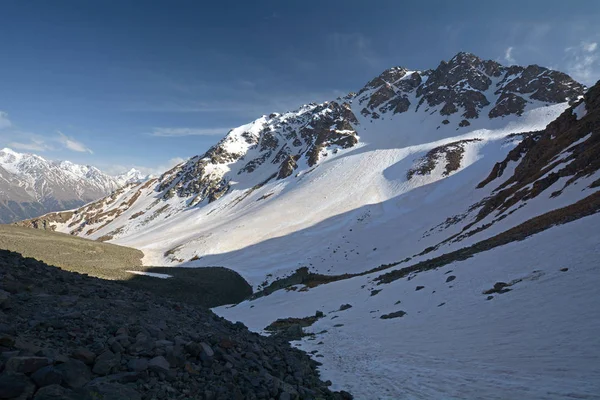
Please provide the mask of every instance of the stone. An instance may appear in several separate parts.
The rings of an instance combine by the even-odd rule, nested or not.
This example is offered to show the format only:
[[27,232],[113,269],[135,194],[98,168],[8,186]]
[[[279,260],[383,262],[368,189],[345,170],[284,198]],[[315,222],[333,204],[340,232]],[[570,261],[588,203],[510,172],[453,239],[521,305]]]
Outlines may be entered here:
[[6,371],[12,372],[19,373],[29,374],[34,372],[41,368],[46,366],[50,364],[51,360],[45,357],[32,357],[22,356],[20,357],[13,357],[8,360],[5,367]]
[[0,307],[6,302],[7,302],[11,295],[11,294],[4,290],[0,289]]
[[86,388],[87,394],[91,399],[114,400],[121,400],[125,399],[130,400],[141,400],[142,398],[140,394],[135,390],[125,385],[117,383],[101,383],[103,384],[92,385]]
[[63,378],[61,373],[58,369],[51,365],[41,368],[31,375],[32,380],[35,382],[38,387],[43,387],[55,384],[60,384]]
[[73,358],[79,360],[83,362],[87,365],[91,365],[93,364],[96,357],[96,354],[90,350],[81,347],[77,349],[71,354],[72,359]]
[[144,371],[148,369],[148,360],[144,358],[135,358],[137,359],[132,359],[128,362],[127,366],[129,370],[133,371],[138,372]]
[[159,372],[168,372],[170,367],[170,365],[168,361],[162,356],[158,356],[153,358],[148,362],[148,368],[153,371],[158,373]]
[[86,385],[91,386],[107,383],[119,383],[123,384],[136,382],[144,377],[144,374],[137,372],[121,372],[96,378],[91,381]]
[[415,290],[415,291],[419,291],[425,288],[425,286],[417,286]]
[[344,304],[340,306],[339,311],[342,311],[352,308],[352,305],[348,304]]
[[72,390],[63,387],[57,384],[46,386],[41,388],[35,393],[34,400],[76,400],[77,398],[74,394]]
[[96,358],[92,372],[99,375],[106,375],[110,373],[112,369],[120,364],[120,354],[119,356],[115,354],[112,351],[108,350]]
[[282,392],[280,396],[279,395],[279,400],[292,400],[292,399],[291,395],[287,392]]
[[9,348],[13,346],[14,346],[15,341],[13,337],[9,335],[4,334],[0,334],[0,346]]
[[200,345],[202,347],[202,351],[205,355],[209,357],[213,357],[214,356],[214,352],[210,345],[204,342],[201,342]]
[[92,376],[89,367],[79,360],[72,359],[65,363],[59,364],[56,367],[63,376],[63,381],[68,387],[73,388],[79,388],[83,387],[86,383],[90,381]]
[[456,279],[456,276],[452,275],[451,275],[447,277],[446,282],[447,283],[452,281]]
[[27,387],[28,383],[28,379],[25,375],[21,374],[3,373],[0,377],[0,399],[8,399],[15,398],[19,396],[24,393]]
[[120,353],[124,351],[124,347],[118,341],[114,341],[110,346],[111,349],[113,353]]
[[405,311],[399,310],[401,311],[394,312],[387,314],[381,315],[380,318],[383,319],[389,319],[402,317],[407,314],[406,313]]

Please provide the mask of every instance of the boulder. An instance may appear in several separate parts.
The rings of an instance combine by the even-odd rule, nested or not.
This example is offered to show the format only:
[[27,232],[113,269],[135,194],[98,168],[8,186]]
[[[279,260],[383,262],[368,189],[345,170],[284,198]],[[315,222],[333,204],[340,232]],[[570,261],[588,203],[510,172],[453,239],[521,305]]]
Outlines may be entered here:
[[45,357],[22,356],[20,357],[13,357],[8,360],[5,367],[6,371],[12,372],[19,373],[29,374],[34,372],[41,368],[51,364],[51,360]]
[[158,356],[151,359],[148,363],[148,368],[153,371],[158,373],[159,372],[168,372],[169,370],[170,365],[168,361],[162,356]]
[[70,388],[79,388],[83,387],[86,383],[90,381],[92,376],[90,369],[82,361],[71,359],[68,362],[60,364],[56,366],[57,370],[61,373],[63,378],[63,382]]
[[31,377],[38,387],[43,387],[55,384],[60,384],[63,378],[61,373],[58,369],[51,365],[41,368],[31,375]]
[[92,372],[99,375],[106,375],[110,373],[112,369],[119,365],[121,357],[109,350],[107,350],[96,358]]

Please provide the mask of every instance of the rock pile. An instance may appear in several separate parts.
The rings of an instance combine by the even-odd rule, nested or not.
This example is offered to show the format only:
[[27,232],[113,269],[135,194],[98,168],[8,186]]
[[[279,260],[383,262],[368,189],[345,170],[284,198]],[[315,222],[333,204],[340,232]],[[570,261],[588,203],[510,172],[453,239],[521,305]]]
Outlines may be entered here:
[[316,368],[318,364],[301,351],[291,348],[288,343],[249,332],[242,323],[233,324],[205,309],[162,299],[148,292],[132,290],[119,284],[61,270],[15,253],[1,250],[0,255],[0,399],[32,399],[39,400],[64,399],[351,399],[350,394],[331,392],[319,378]]

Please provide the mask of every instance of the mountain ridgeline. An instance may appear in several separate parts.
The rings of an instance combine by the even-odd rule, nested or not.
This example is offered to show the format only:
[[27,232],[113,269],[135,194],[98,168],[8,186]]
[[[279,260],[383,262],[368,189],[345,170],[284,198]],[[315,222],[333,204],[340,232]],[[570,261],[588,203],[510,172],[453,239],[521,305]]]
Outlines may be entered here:
[[[424,71],[411,71],[402,67],[390,68],[369,82],[357,92],[322,104],[311,103],[291,112],[266,115],[246,125],[233,129],[205,154],[194,157],[166,172],[158,178],[117,192],[106,198],[69,213],[51,214],[25,222],[25,225],[48,229],[56,229],[75,234],[108,240],[124,236],[136,224],[144,226],[174,215],[183,209],[211,203],[236,189],[251,192],[269,182],[294,179],[298,180],[318,166],[321,161],[333,158],[342,150],[355,147],[363,141],[372,142],[377,140],[377,133],[362,133],[369,126],[396,124],[394,134],[383,137],[390,145],[398,147],[435,141],[481,129],[505,125],[528,110],[567,102],[573,103],[583,95],[585,88],[565,74],[535,65],[505,67],[494,61],[483,60],[469,53],[460,53],[447,62],[442,61],[437,68]],[[416,137],[403,126],[403,115],[412,120],[418,119],[429,131]],[[127,222],[111,223],[148,196],[154,200],[128,216]],[[171,198],[182,199],[176,205]]]

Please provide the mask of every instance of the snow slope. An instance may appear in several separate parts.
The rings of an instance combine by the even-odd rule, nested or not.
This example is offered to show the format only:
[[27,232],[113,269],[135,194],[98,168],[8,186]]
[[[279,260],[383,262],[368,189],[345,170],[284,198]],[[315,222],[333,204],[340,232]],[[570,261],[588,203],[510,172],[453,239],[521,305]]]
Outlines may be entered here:
[[[376,286],[371,282],[374,275],[358,277],[312,288],[306,292],[282,290],[256,300],[243,302],[233,307],[220,307],[214,311],[231,321],[241,321],[253,330],[259,331],[278,318],[311,316],[317,309],[327,314],[307,330],[314,333],[328,331],[295,343],[308,352],[318,351],[323,378],[332,380],[334,389],[348,390],[358,399],[426,399],[433,398],[456,399],[567,399],[598,399],[600,391],[600,320],[597,309],[600,304],[598,262],[600,255],[600,216],[596,214],[546,231],[520,242],[512,243],[478,255],[468,260],[454,263],[385,285]],[[510,292],[496,295],[490,301],[482,292],[493,287],[495,282],[508,282],[519,279]],[[402,318],[380,319],[382,315],[401,310],[407,312]],[[352,304],[349,310],[338,311],[341,304]],[[371,289],[383,290],[371,297]],[[452,275],[456,280],[445,282]],[[425,286],[417,292],[416,286]]]
[[[204,155],[195,157],[153,180],[118,192],[77,211],[68,218],[49,216],[43,225],[61,231],[138,248],[145,253],[145,265],[180,265],[194,267],[220,265],[235,269],[256,288],[305,266],[323,274],[356,273],[410,256],[449,237],[459,226],[424,236],[427,231],[489,195],[491,188],[473,189],[522,138],[510,135],[542,129],[568,107],[567,101],[579,97],[583,88],[564,74],[537,67],[505,67],[463,52],[434,70],[412,71],[398,67],[387,70],[354,94],[323,104],[310,104],[290,112],[265,116],[233,130]],[[428,170],[428,153],[435,152],[435,168]],[[555,206],[550,201],[540,213]],[[455,159],[451,167],[446,158]],[[407,177],[414,168],[420,171]]]

